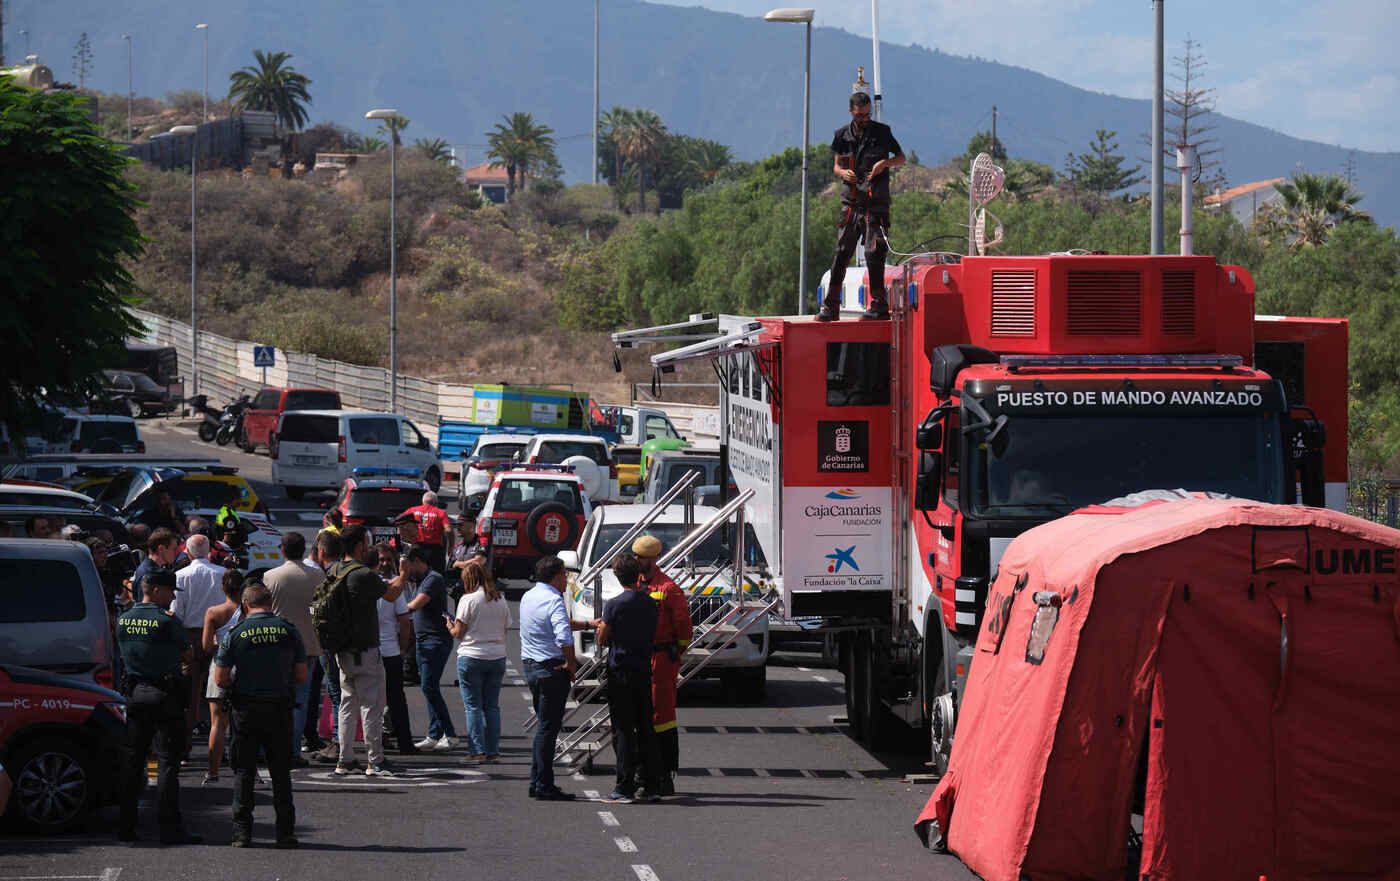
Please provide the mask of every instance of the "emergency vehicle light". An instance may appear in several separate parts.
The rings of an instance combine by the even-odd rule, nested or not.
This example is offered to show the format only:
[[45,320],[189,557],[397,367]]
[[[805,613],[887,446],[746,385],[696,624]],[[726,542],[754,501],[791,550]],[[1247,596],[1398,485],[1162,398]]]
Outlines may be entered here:
[[1206,368],[1215,367],[1228,370],[1242,366],[1243,358],[1238,355],[1204,354],[1105,354],[1101,355],[1002,355],[999,361],[1012,372],[1027,368],[1087,367],[1118,368],[1153,367]]

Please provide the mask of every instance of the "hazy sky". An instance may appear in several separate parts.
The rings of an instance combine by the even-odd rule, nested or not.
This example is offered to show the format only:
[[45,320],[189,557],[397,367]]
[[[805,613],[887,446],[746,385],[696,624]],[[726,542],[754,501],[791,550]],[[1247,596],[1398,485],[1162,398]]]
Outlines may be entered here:
[[[1166,0],[1167,57],[1178,55],[1187,36],[1199,42],[1207,61],[1205,85],[1217,88],[1217,109],[1222,113],[1308,139],[1369,150],[1400,151],[1400,0]],[[961,55],[972,55],[1038,71],[1083,88],[1132,97],[1150,97],[1152,62],[1152,6],[1149,0],[1002,0],[979,3],[972,0],[881,0],[881,41],[919,45]],[[808,3],[817,9],[816,23],[870,36],[870,4],[862,1],[783,0]],[[778,5],[780,0],[654,0],[757,16]],[[900,84],[884,83],[885,95],[894,97]],[[820,64],[820,42],[814,46],[815,62]]]

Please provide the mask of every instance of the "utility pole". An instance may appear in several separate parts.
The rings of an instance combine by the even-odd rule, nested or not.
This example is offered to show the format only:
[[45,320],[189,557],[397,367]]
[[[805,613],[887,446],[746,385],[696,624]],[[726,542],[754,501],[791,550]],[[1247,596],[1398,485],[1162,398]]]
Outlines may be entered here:
[[880,52],[879,21],[878,0],[871,0],[872,20],[873,70],[872,117],[877,121],[882,121],[883,102],[881,73]]
[[1151,219],[1150,250],[1151,255],[1161,255],[1163,251],[1163,199],[1164,97],[1164,0],[1153,0],[1155,27],[1154,55],[1155,59],[1152,110],[1152,157],[1150,185]]
[[594,0],[593,55],[593,95],[592,118],[592,168],[591,179],[593,184],[598,185],[599,167],[598,151],[600,106],[599,79],[599,21],[600,17],[599,0]]
[[996,149],[998,144],[997,137],[997,120],[998,112],[997,107],[994,103],[992,110],[991,143],[991,153],[995,159]]
[[132,38],[130,34],[123,34],[122,38],[127,42],[128,50],[128,87],[126,140],[133,140],[133,98],[134,94],[133,83],[133,57]]
[[208,29],[209,27],[207,23],[199,23],[194,28],[203,32],[203,42],[204,56],[203,60],[204,68],[203,111],[201,123],[208,122],[209,118],[208,109]]

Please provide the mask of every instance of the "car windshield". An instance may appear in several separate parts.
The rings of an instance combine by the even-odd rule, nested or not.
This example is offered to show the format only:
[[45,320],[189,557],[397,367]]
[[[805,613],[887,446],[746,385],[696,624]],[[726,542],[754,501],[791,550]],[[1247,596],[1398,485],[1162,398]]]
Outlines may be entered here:
[[161,487],[167,491],[180,508],[188,510],[193,508],[216,510],[226,504],[235,507],[247,498],[247,492],[244,486],[219,480],[178,479],[180,480],[162,482]]
[[136,426],[133,422],[116,420],[85,420],[82,424],[79,439],[84,446],[88,446],[104,438],[110,438],[120,444],[135,444],[137,440]]
[[582,514],[582,505],[576,484],[569,481],[542,479],[512,479],[502,481],[494,506],[495,512],[512,513],[524,513],[543,503],[558,502],[566,506],[572,513]]
[[133,470],[118,471],[102,488],[100,492],[94,497],[96,502],[108,504],[120,508],[133,484],[140,472]]
[[574,456],[584,456],[601,465],[609,465],[608,455],[604,444],[585,441],[573,441],[555,440],[553,441],[541,441],[538,454],[538,461],[547,464],[558,464]]
[[300,390],[287,392],[284,410],[336,410],[340,408],[341,404],[338,393],[333,391]]
[[674,486],[690,473],[699,473],[695,486],[700,486],[718,483],[719,459],[710,460],[666,461],[664,470],[665,480],[663,491]]
[[509,460],[517,453],[525,449],[526,443],[497,442],[484,444],[478,447],[473,454],[482,460]]
[[1183,417],[1179,415],[1067,416],[1012,416],[992,443],[969,443],[969,457],[979,477],[974,509],[980,517],[1037,517],[1060,514],[1143,490],[1168,489],[1215,492],[1268,502],[1284,501],[1281,427],[1275,412],[1244,415]]
[[[717,530],[706,538],[695,551],[696,565],[707,566],[730,561],[733,553],[727,540],[731,527]],[[593,558],[605,552],[621,539],[634,524],[622,522],[614,524],[604,524],[599,529],[590,553]],[[683,523],[652,523],[645,528],[644,533],[658,538],[666,550],[675,546],[694,526],[688,527]],[[752,526],[748,524],[746,531],[747,566],[765,565],[765,561]]]
[[375,488],[361,487],[350,492],[347,504],[347,516],[366,519],[380,519],[391,520],[405,510],[418,504],[422,492],[398,487],[379,487]]
[[289,413],[282,416],[279,442],[336,444],[339,439],[338,417],[327,416],[296,414]]
[[150,377],[142,373],[126,372],[118,375],[130,381],[137,390],[145,392],[153,392],[158,393],[164,391],[161,387],[154,382]]
[[634,448],[615,448],[613,454],[618,464],[635,465],[639,465],[641,460],[641,452],[640,448],[632,447]]

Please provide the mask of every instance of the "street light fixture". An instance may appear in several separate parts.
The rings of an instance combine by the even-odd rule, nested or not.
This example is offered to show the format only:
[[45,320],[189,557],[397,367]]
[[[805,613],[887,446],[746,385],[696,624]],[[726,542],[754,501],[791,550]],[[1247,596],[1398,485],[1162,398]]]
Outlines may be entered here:
[[808,166],[810,91],[811,34],[815,11],[810,8],[780,8],[769,11],[764,17],[765,21],[784,23],[799,23],[805,25],[806,46],[804,76],[803,137],[802,148],[800,250],[798,315],[805,315],[805,295],[807,282]]
[[208,122],[209,118],[208,109],[208,93],[209,89],[208,82],[209,57],[208,50],[208,33],[209,26],[206,22],[195,25],[196,30],[203,31],[204,43],[204,77],[203,100],[203,111],[202,122]]
[[198,394],[199,384],[197,307],[197,227],[196,198],[198,127],[193,125],[179,125],[170,129],[169,135],[191,136],[191,187],[190,296],[191,352],[191,372],[192,376],[190,396]]
[[390,130],[391,180],[390,207],[390,268],[389,341],[390,383],[389,406],[390,412],[397,412],[397,387],[398,383],[397,366],[397,304],[396,281],[396,170],[397,130],[390,121],[396,119],[400,115],[396,109],[387,108],[369,110],[365,115],[366,120],[384,121]]

